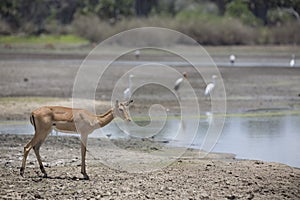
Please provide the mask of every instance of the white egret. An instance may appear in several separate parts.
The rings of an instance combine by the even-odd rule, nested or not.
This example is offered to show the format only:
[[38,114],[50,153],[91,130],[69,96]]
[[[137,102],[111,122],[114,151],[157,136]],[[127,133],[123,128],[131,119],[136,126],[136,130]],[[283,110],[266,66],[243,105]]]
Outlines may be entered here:
[[135,76],[131,74],[128,76],[128,88],[125,89],[123,93],[124,97],[124,100],[129,100],[131,98],[132,92],[132,78]]
[[177,79],[174,86],[174,90],[177,92],[179,89],[184,79],[187,79],[187,74],[185,71],[183,74],[183,77]]
[[236,58],[234,54],[231,54],[229,58],[230,59],[230,63],[233,64],[235,63]]
[[207,96],[207,95],[211,95],[212,92],[215,87],[215,80],[217,77],[218,76],[214,75],[212,77],[212,82],[207,85],[205,89],[204,95]]
[[139,60],[140,54],[140,50],[138,48],[134,53],[134,54],[137,60],[138,58]]
[[290,67],[294,67],[295,65],[295,55],[293,53],[292,58],[290,61]]

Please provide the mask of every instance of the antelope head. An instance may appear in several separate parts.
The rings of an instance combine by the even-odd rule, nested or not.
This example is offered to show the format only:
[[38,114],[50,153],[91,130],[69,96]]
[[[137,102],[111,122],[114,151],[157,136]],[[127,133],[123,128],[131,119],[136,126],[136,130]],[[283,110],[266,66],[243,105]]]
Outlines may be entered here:
[[126,101],[124,102],[120,102],[120,104],[118,100],[117,99],[115,104],[114,111],[114,115],[115,117],[119,117],[124,120],[129,122],[131,121],[131,117],[130,119],[128,108],[131,103],[133,103],[133,100]]

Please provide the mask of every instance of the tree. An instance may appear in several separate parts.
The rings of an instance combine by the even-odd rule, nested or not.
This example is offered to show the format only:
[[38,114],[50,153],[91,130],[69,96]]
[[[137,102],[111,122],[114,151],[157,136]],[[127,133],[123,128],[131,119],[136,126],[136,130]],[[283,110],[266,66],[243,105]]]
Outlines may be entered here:
[[250,10],[246,2],[241,0],[236,0],[232,1],[226,5],[226,10],[225,15],[232,17],[237,18],[246,24],[256,26],[260,23],[258,19]]
[[219,10],[219,14],[222,15],[224,15],[226,10],[226,4],[227,4],[232,0],[210,0],[216,4]]
[[135,0],[135,12],[137,16],[148,16],[148,15],[154,6],[157,6],[157,0]]

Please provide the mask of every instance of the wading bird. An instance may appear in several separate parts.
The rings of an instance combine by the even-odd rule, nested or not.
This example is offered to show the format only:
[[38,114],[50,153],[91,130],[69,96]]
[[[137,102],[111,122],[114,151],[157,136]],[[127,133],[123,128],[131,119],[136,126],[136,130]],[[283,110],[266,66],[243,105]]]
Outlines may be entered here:
[[135,76],[131,74],[128,76],[128,88],[125,89],[123,93],[123,97],[125,101],[130,99],[132,94],[132,78]]
[[230,59],[230,63],[233,65],[235,62],[236,58],[234,54],[231,54],[229,58]]
[[295,55],[293,54],[291,59],[290,62],[290,67],[294,67],[295,65]]
[[211,95],[212,91],[214,90],[216,82],[215,84],[215,80],[217,77],[218,76],[214,75],[212,77],[212,82],[207,85],[205,89],[204,95],[206,96]]
[[187,74],[185,71],[183,74],[183,77],[177,79],[174,85],[174,90],[177,92],[179,89],[185,78],[186,80],[187,78]]
[[136,59],[139,59],[140,55],[140,50],[137,49],[134,53]]
[[86,172],[85,160],[86,154],[87,141],[88,135],[96,129],[103,127],[111,122],[114,118],[119,117],[127,122],[131,121],[130,117],[128,113],[128,106],[134,101],[130,100],[130,101],[118,103],[120,102],[116,101],[114,107],[110,109],[105,113],[101,115],[96,115],[86,110],[66,107],[56,106],[47,106],[39,108],[35,110],[31,113],[30,120],[31,123],[34,127],[35,132],[34,136],[30,142],[24,147],[24,153],[22,163],[20,170],[20,175],[23,176],[27,157],[31,149],[33,148],[39,164],[41,172],[42,172],[46,178],[47,174],[44,168],[39,152],[40,147],[46,138],[53,129],[66,133],[79,133],[81,137],[81,172],[83,175],[84,179],[90,179]]

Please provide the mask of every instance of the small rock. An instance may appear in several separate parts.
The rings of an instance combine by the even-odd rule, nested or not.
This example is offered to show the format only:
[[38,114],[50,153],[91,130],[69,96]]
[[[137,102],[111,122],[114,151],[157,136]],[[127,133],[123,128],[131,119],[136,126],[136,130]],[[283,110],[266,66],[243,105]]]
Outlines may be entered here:
[[264,162],[262,161],[255,161],[255,164],[260,165],[260,164],[264,164]]
[[41,182],[42,180],[42,178],[33,178],[32,181],[37,182]]
[[209,195],[205,192],[204,192],[199,195],[203,198],[209,198]]
[[247,197],[248,200],[252,200],[254,198],[254,194],[252,193],[250,193]]
[[234,195],[230,195],[225,197],[228,199],[236,199],[236,196]]
[[154,150],[155,151],[160,150],[156,147],[150,147],[150,150]]
[[42,199],[41,195],[39,194],[35,194],[34,197],[38,199]]

